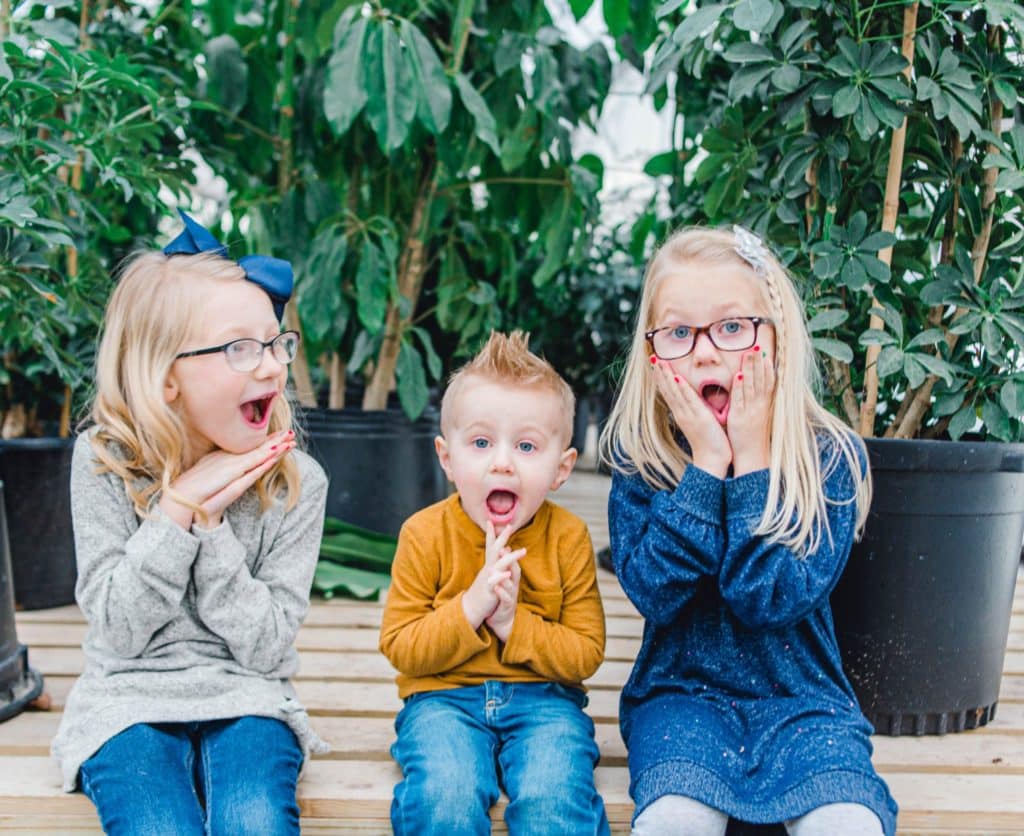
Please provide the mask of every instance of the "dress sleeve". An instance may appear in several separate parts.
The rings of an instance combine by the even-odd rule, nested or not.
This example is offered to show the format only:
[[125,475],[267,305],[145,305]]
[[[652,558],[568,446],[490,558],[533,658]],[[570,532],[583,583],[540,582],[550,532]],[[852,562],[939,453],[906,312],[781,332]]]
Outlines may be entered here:
[[605,640],[604,614],[597,582],[596,563],[592,542],[583,522],[564,545],[564,552],[558,556],[561,569],[562,601],[558,620],[551,620],[522,606],[517,607],[511,632],[502,651],[501,661],[506,664],[523,664],[545,679],[576,685],[593,675],[603,660]]
[[490,646],[494,639],[484,624],[475,631],[462,610],[462,592],[435,607],[435,601],[440,585],[440,558],[436,549],[421,541],[416,531],[407,524],[400,531],[398,546],[392,566],[392,578],[383,614],[379,648],[397,670],[409,677],[437,676],[458,667]]
[[724,482],[691,464],[686,469],[676,489],[656,491],[645,483],[639,475],[626,476],[617,472],[613,475],[608,511],[613,563],[622,588],[644,618],[655,624],[671,623],[688,604],[700,579],[718,574],[724,550],[723,507]]
[[93,636],[118,656],[132,658],[140,656],[155,633],[179,614],[199,547],[199,541],[155,506],[150,517],[139,522],[120,476],[96,473],[96,462],[87,434],[77,440],[73,454],[70,482],[77,569],[76,598],[90,626]]
[[800,621],[826,603],[845,565],[853,540],[857,519],[856,484],[844,457],[822,455],[828,529],[822,531],[818,547],[810,553],[800,554],[785,546],[754,533],[767,501],[769,474],[767,470],[756,471],[728,481],[726,488],[726,517],[728,546],[719,577],[722,596],[735,616],[750,627],[765,629],[781,628]]
[[257,558],[254,571],[250,570],[244,545],[239,541],[226,517],[218,528],[210,530],[193,529],[201,544],[194,568],[197,611],[204,624],[224,641],[237,661],[253,671],[266,674],[276,669],[293,645],[298,630],[308,610],[311,585],[319,554],[326,500],[327,479],[318,467],[303,470],[299,501],[285,515],[277,532],[266,551]]

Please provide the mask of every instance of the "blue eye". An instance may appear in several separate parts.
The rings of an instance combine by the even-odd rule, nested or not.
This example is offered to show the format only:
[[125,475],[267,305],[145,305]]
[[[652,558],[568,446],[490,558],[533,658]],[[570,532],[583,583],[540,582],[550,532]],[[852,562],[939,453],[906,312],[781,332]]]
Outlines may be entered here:
[[521,452],[527,453],[531,453],[536,450],[536,446],[532,442],[525,441],[518,443],[518,447]]
[[743,330],[743,323],[736,320],[727,320],[720,323],[720,330],[723,334],[730,335],[734,335]]
[[678,325],[670,329],[669,334],[673,339],[682,341],[691,338],[692,330],[688,325]]
[[472,442],[473,446],[478,449],[486,449],[489,445],[488,439],[482,438],[475,438]]

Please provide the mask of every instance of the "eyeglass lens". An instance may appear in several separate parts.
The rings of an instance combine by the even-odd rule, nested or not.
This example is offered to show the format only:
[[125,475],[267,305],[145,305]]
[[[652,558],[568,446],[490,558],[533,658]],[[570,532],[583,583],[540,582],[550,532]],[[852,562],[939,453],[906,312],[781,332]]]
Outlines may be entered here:
[[[257,368],[262,361],[265,344],[255,339],[239,339],[224,347],[228,361],[232,368],[238,371],[251,371]],[[299,342],[297,334],[293,332],[284,332],[272,340],[269,345],[275,359],[280,363],[284,365],[290,364],[296,356]]]

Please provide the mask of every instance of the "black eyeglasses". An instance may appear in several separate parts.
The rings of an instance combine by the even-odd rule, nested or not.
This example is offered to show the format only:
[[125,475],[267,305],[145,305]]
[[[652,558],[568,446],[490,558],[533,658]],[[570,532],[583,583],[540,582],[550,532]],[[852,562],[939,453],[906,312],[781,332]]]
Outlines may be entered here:
[[702,333],[706,334],[713,345],[721,351],[742,351],[755,345],[760,324],[774,325],[771,319],[753,316],[751,317],[732,317],[720,320],[704,326],[693,326],[682,324],[671,325],[645,332],[644,336],[651,350],[661,360],[675,360],[686,356],[694,350],[697,340]]
[[223,352],[230,367],[236,371],[246,373],[257,369],[262,362],[264,350],[269,347],[275,359],[283,365],[290,364],[296,357],[301,337],[297,331],[286,331],[265,342],[251,338],[241,338],[217,346],[179,353],[175,359],[212,354]]

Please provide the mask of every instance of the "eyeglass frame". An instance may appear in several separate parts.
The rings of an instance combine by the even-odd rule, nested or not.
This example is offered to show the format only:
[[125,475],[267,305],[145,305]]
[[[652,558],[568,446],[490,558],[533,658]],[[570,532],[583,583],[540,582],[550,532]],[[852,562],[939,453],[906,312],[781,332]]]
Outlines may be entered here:
[[[278,359],[273,349],[273,345],[281,338],[289,335],[295,337],[297,349],[301,342],[301,334],[294,330],[286,330],[267,341],[261,341],[255,338],[238,338],[217,346],[177,353],[175,360],[184,358],[214,354],[220,352],[224,352],[226,361],[232,370],[244,374],[254,371],[262,364],[265,350],[269,347],[275,360],[283,365],[290,365],[294,360],[296,355],[284,362]],[[233,366],[228,358],[227,349],[231,346],[240,342],[252,342],[260,344],[260,353],[256,365],[251,369],[240,371]]]
[[[693,353],[701,334],[705,334],[711,343],[717,350],[733,352],[746,350],[756,344],[760,325],[765,324],[774,326],[774,321],[768,317],[750,316],[729,316],[703,326],[695,326],[683,323],[665,326],[644,332],[645,339],[652,354],[661,360],[668,361],[681,359]],[[740,348],[723,348],[716,343],[711,331],[714,326],[721,323],[735,320],[742,320],[751,322],[754,326],[754,332],[750,345]],[[672,328],[676,328],[681,325],[694,330],[693,344],[688,352],[672,357],[662,357],[656,350],[654,344],[654,338],[657,333]]]

